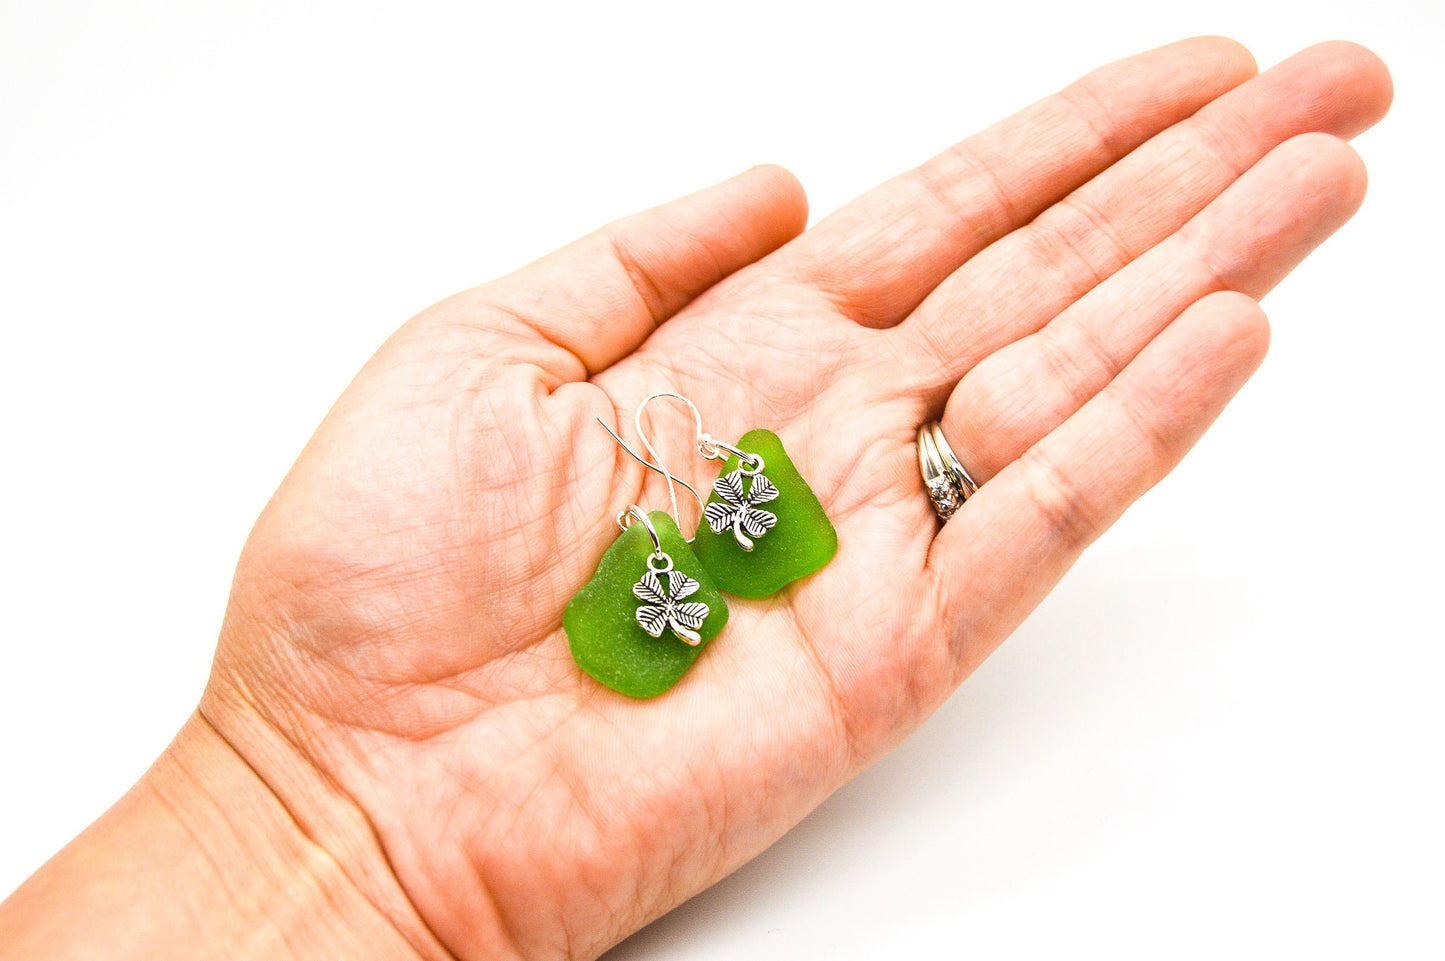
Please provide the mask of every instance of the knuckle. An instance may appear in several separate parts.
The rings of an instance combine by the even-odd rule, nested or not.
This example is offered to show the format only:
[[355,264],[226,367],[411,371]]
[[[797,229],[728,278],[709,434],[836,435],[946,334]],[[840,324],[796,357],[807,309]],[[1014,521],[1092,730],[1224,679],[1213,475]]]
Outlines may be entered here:
[[653,271],[648,268],[646,255],[618,233],[614,232],[607,235],[607,242],[610,253],[622,271],[627,282],[654,326],[661,324],[671,311],[672,295],[659,284]]
[[988,240],[1000,235],[1019,219],[1020,212],[1002,175],[970,141],[964,141],[945,151],[914,170],[911,179],[927,198],[951,220],[960,222],[964,231],[973,238]]
[[1133,400],[1110,389],[1101,396],[1114,406],[1124,427],[1125,435],[1132,434],[1137,449],[1141,451],[1147,476],[1161,476],[1183,456],[1176,437],[1146,412],[1152,403],[1141,404],[1136,396]]
[[1093,151],[1107,157],[1122,156],[1132,145],[1124,134],[1108,125],[1110,111],[1095,88],[1096,78],[1086,76],[1055,94],[1056,103],[1086,131]]
[[[1055,388],[1054,393],[1065,401],[1065,415],[1077,409],[1096,393],[1101,383],[1107,383],[1114,373],[1112,366],[1077,325],[1071,327],[1057,326],[1058,321],[1040,330],[1033,338],[1033,343],[1044,361]],[[1067,339],[1078,343],[1066,343]]]
[[1080,551],[1097,539],[1106,525],[1080,484],[1039,448],[1035,446],[1018,460],[1028,497],[1036,514],[1050,536],[1068,551]]

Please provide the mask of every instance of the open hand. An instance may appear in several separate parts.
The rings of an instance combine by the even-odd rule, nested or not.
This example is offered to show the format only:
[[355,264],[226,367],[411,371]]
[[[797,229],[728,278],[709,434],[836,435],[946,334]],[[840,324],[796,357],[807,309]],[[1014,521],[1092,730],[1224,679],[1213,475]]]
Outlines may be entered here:
[[[439,303],[401,327],[342,395],[261,517],[241,558],[203,716],[284,800],[293,814],[425,957],[590,957],[750,859],[915,727],[1012,631],[1099,533],[1179,460],[1264,357],[1268,334],[1257,300],[1357,208],[1365,187],[1361,161],[1342,140],[1377,121],[1390,101],[1389,77],[1372,54],[1345,43],[1316,46],[1256,78],[1250,55],[1232,41],[1196,38],[1111,65],[881,186],[806,231],[806,200],[790,174],[768,166],[603,229],[509,276]],[[675,389],[696,401],[711,435],[731,440],[755,426],[775,430],[839,530],[839,553],[826,568],[765,601],[730,600],[730,624],[676,688],[654,701],[634,701],[599,686],[571,661],[561,613],[618,533],[614,518],[629,503],[663,507],[662,483],[620,452],[594,418],[617,426],[647,392]],[[921,487],[913,438],[918,425],[935,417],[983,488],[943,527]],[[705,485],[717,468],[686,456],[687,419],[680,411],[658,438],[679,473]]]

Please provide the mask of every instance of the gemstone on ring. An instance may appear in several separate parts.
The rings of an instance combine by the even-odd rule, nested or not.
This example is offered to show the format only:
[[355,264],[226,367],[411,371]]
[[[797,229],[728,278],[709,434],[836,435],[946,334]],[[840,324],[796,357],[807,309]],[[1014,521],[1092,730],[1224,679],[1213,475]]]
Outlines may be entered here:
[[928,482],[928,491],[937,512],[945,520],[952,516],[962,504],[962,500],[956,487],[945,478],[939,477]]

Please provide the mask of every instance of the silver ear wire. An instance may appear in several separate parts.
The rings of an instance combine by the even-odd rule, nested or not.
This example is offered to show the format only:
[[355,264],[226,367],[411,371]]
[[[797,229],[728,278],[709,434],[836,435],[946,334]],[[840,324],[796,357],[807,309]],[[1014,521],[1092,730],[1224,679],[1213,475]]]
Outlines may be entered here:
[[[640,456],[614,431],[598,416],[597,421],[626,453],[649,470],[662,474],[667,484],[673,519],[682,533],[682,524],[674,484],[679,484],[688,490],[698,502],[700,515],[704,509],[704,501],[694,487],[665,469],[661,464],[660,457],[656,464]],[[623,519],[635,512],[641,517],[641,510],[634,505],[619,515],[618,520],[619,525],[624,531],[630,524]],[[643,434],[644,443],[652,456],[657,457],[656,451]],[[656,543],[657,535],[648,521],[647,527]],[[691,544],[696,539],[684,536],[685,543]]]
[[[738,469],[743,476],[754,477],[762,473],[766,463],[761,455],[744,451],[731,444],[716,440],[703,431],[700,412],[690,399],[674,391],[662,391],[649,394],[640,402],[634,413],[634,427],[652,461],[642,457],[599,417],[598,422],[627,454],[647,468],[662,475],[667,485],[672,516],[681,533],[682,527],[675,486],[679,484],[687,489],[698,502],[700,515],[699,524],[706,513],[707,505],[696,489],[690,484],[668,470],[642,424],[642,418],[648,404],[657,399],[668,398],[677,400],[685,404],[693,416],[695,450],[703,457],[710,460],[723,460],[730,454],[739,457]],[[625,530],[627,525],[623,520],[628,511],[619,516],[619,523]],[[690,545],[696,538],[684,538]]]
[[[655,463],[654,469],[663,474],[668,483],[669,495],[675,517],[679,517],[675,489],[672,482],[675,477],[665,466],[660,455],[642,425],[642,418],[647,405],[653,400],[666,397],[678,400],[685,404],[693,414],[696,436],[701,439],[702,433],[701,415],[695,405],[683,395],[670,391],[661,391],[647,395],[639,404],[634,413],[634,427],[645,448]],[[704,502],[694,489],[678,478],[677,482],[689,487],[699,502],[700,514],[704,509]]]
[[664,573],[672,569],[672,559],[663,551],[658,533],[645,512],[638,506],[634,504],[618,514],[617,519],[618,526],[625,532],[634,521],[640,521],[649,535],[654,545],[654,549],[647,562],[649,569],[656,573]]
[[700,413],[695,405],[686,397],[673,391],[663,391],[647,395],[639,405],[634,416],[634,423],[638,433],[650,454],[661,464],[661,460],[641,425],[641,416],[646,405],[653,400],[661,398],[673,398],[685,404],[693,414],[694,426],[694,444],[699,454],[709,460],[725,459],[728,453],[737,456],[745,476],[752,476],[764,470],[765,463],[761,455],[744,451],[731,444],[716,440],[703,431]]
[[699,454],[708,460],[723,460],[729,454],[737,456],[744,475],[751,477],[765,470],[765,462],[761,455],[744,451],[731,444],[716,440],[703,431],[700,412],[690,399],[676,392],[663,391],[652,393],[643,399],[634,414],[634,425],[647,450],[661,466],[662,460],[642,427],[641,418],[646,405],[655,399],[668,398],[679,400],[687,406],[693,415],[694,425],[694,444]]
[[656,452],[642,427],[641,420],[642,415],[647,405],[654,400],[662,398],[670,398],[678,400],[685,404],[693,415],[695,430],[695,442],[701,442],[704,437],[700,412],[690,399],[678,393],[671,391],[661,391],[647,395],[639,404],[634,413],[634,424],[637,431],[648,451],[656,457]]

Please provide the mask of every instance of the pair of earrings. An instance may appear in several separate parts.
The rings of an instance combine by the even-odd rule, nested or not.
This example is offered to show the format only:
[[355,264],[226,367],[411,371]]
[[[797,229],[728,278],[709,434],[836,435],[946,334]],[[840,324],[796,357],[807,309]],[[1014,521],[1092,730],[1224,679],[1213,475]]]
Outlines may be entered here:
[[[837,551],[837,536],[818,499],[796,469],[776,434],[764,429],[749,431],[735,445],[715,440],[703,431],[700,413],[691,401],[672,391],[649,394],[634,412],[634,426],[651,460],[639,455],[603,423],[620,446],[648,469],[664,476],[672,512],[647,512],[632,504],[617,517],[623,533],[604,555],[593,578],[569,601],[563,619],[573,657],[584,671],[609,688],[639,699],[659,695],[676,683],[725,624],[729,613],[721,592],[762,599],[825,565]],[[706,503],[694,487],[668,470],[641,424],[646,405],[660,398],[673,398],[685,404],[693,414],[694,446],[700,457],[725,462]],[[698,501],[700,514],[693,538],[681,533],[676,484],[685,487]]]

